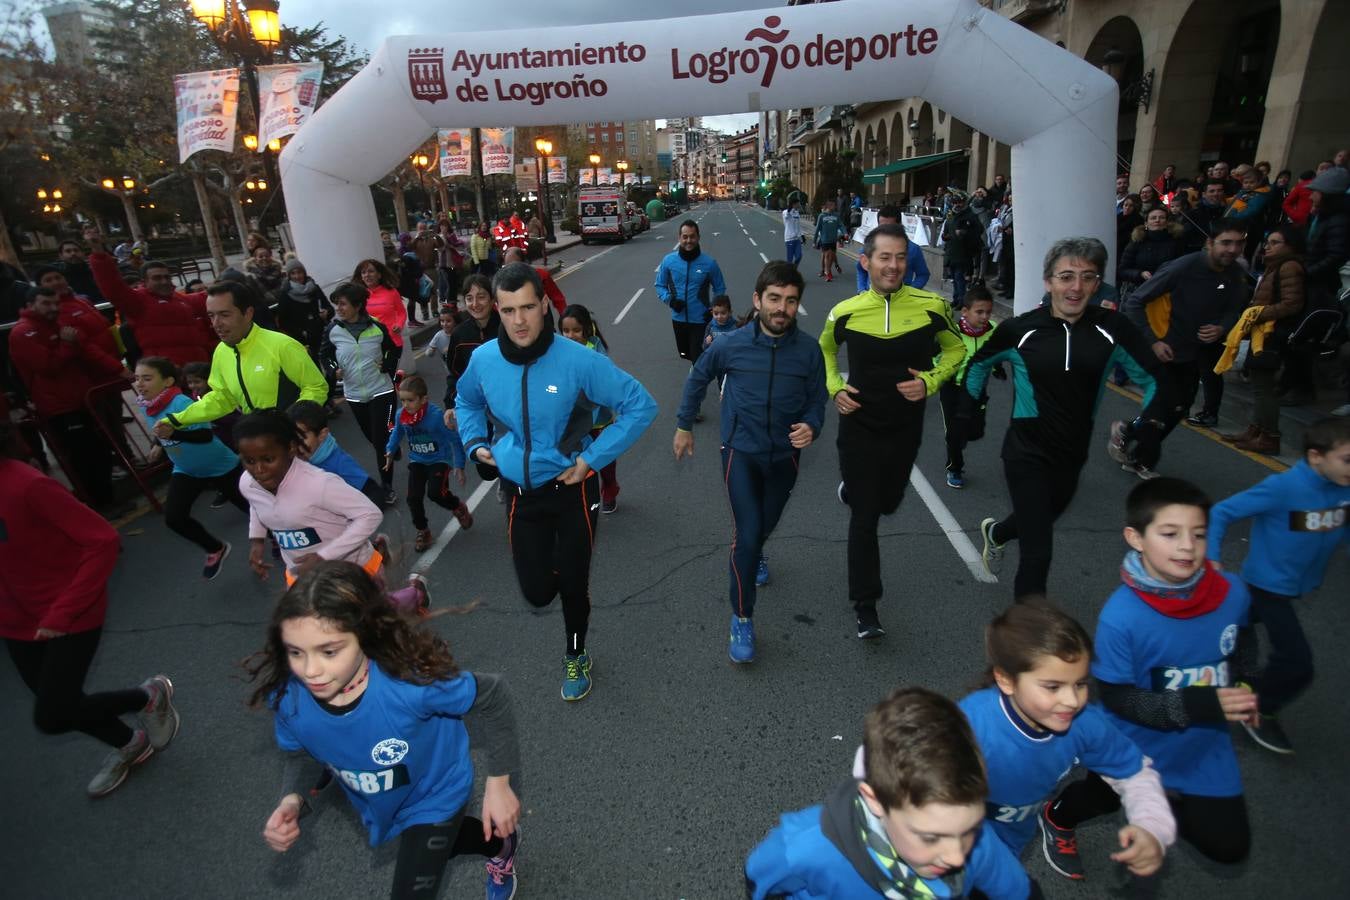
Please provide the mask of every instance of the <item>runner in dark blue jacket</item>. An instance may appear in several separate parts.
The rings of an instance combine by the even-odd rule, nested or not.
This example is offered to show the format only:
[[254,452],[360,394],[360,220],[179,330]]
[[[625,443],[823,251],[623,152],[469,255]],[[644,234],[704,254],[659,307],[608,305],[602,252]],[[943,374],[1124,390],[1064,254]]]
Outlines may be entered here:
[[734,529],[730,563],[730,598],[732,610],[728,653],[733,662],[748,663],[754,659],[753,613],[756,587],[768,582],[768,568],[762,553],[763,544],[776,526],[797,479],[799,452],[813,442],[822,429],[826,397],[824,360],[815,339],[798,331],[796,317],[804,285],[800,271],[790,263],[777,261],[767,264],[758,277],[753,298],[756,314],[747,325],[715,342],[694,365],[686,382],[673,445],[676,460],[693,453],[692,425],[710,383],[724,376],[721,421],[723,475],[732,509]]
[[678,354],[692,363],[698,359],[703,350],[702,340],[707,323],[711,320],[711,303],[713,297],[727,292],[721,269],[713,258],[702,252],[699,241],[699,226],[692,220],[685,220],[679,227],[679,248],[664,257],[656,273],[655,288],[660,301],[670,307],[672,322]]
[[[497,338],[476,349],[458,382],[455,407],[465,450],[470,459],[499,468],[507,496],[508,535],[518,581],[529,604],[544,608],[560,595],[567,638],[563,700],[577,701],[589,694],[591,659],[584,648],[590,609],[589,570],[601,499],[597,472],[629,448],[656,417],[656,402],[636,379],[616,367],[609,358],[573,341],[557,338],[538,272],[525,263],[511,263],[499,270],[493,280],[493,296],[501,319]],[[614,421],[592,440],[593,416],[597,405],[613,410]],[[487,411],[492,415],[495,430],[489,438]]]

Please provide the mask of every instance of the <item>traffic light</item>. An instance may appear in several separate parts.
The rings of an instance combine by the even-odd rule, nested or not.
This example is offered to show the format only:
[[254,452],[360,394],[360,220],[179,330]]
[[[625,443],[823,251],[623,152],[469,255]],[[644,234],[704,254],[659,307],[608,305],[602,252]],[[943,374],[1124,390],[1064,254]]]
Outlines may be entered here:
[[725,164],[728,160],[727,154],[724,151],[721,155],[721,162]]

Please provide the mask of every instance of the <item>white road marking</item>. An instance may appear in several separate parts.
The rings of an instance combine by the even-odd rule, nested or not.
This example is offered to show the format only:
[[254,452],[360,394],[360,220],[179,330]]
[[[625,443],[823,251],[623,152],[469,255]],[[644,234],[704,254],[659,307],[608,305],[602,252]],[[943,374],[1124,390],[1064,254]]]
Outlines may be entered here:
[[985,570],[980,553],[945,504],[939,497],[916,464],[911,470],[910,481],[925,503],[957,553],[976,580],[986,583],[998,583],[998,579]]
[[590,262],[603,256],[616,249],[621,245],[616,244],[586,259],[579,262],[554,276],[554,281],[559,280],[573,273]]
[[623,319],[646,288],[640,288],[630,299],[620,312],[613,322],[614,325],[619,324]]
[[764,262],[768,264],[769,260],[768,257],[761,251],[760,250],[759,254]]
[[[456,534],[461,530],[458,520],[452,517],[434,542],[417,560],[411,568],[411,573],[425,574],[435,562]],[[489,491],[495,490],[496,480],[481,483],[466,502],[468,509],[473,513]]]

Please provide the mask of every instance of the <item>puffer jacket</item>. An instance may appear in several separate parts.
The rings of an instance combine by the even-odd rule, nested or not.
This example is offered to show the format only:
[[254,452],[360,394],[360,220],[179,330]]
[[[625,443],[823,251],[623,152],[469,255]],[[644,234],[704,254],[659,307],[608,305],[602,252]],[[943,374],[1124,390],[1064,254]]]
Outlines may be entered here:
[[1307,252],[1305,256],[1309,298],[1316,291],[1320,301],[1335,297],[1340,287],[1339,269],[1350,259],[1350,213],[1347,209],[1348,195],[1335,196],[1323,195],[1320,208],[1313,216],[1310,223]]
[[156,295],[141,287],[132,288],[124,281],[114,257],[104,252],[93,252],[88,259],[99,289],[134,331],[138,343],[145,356],[165,356],[180,366],[189,362],[209,360],[218,339],[206,320],[205,293],[185,294],[175,292],[166,298]]
[[1119,262],[1117,273],[1117,282],[1138,284],[1145,280],[1142,276],[1144,272],[1154,273],[1166,263],[1183,255],[1185,251],[1183,240],[1184,228],[1176,223],[1170,223],[1164,231],[1149,231],[1142,225],[1135,228]]
[[1305,274],[1303,264],[1292,256],[1267,254],[1266,259],[1266,270],[1257,285],[1250,305],[1264,307],[1256,322],[1277,321],[1295,316],[1302,311],[1305,304]]

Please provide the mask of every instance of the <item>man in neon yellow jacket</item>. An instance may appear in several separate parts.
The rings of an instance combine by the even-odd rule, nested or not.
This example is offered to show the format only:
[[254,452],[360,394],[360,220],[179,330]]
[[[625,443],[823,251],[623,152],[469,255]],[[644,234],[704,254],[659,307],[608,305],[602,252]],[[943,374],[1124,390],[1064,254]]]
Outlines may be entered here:
[[206,303],[208,318],[220,341],[212,356],[209,383],[211,390],[198,401],[158,421],[155,426],[156,436],[170,438],[175,430],[188,425],[211,422],[237,410],[246,414],[262,408],[276,407],[284,409],[301,399],[325,403],[328,397],[328,384],[303,345],[287,335],[255,325],[252,293],[246,287],[230,282],[222,282],[209,287]]

